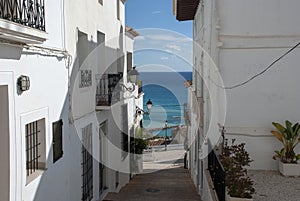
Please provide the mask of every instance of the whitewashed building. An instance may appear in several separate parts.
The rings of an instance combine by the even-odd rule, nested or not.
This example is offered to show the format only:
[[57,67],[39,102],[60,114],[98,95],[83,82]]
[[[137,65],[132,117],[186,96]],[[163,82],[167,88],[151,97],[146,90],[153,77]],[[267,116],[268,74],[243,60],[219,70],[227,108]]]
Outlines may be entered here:
[[133,29],[125,27],[125,16],[124,1],[120,0],[71,1],[53,0],[16,1],[0,0],[0,17],[0,130],[2,138],[0,149],[1,170],[0,179],[0,200],[6,201],[59,200],[102,200],[108,192],[117,192],[129,181],[134,171],[131,166],[130,160],[132,155],[128,153],[130,149],[130,136],[134,136],[135,127],[139,126],[140,118],[137,114],[136,106],[142,108],[143,97],[137,82],[129,81],[127,72],[132,75],[133,40],[138,34]]
[[70,184],[71,193],[70,200],[102,200],[108,192],[117,192],[131,179],[132,173],[130,162],[130,136],[134,136],[134,128],[136,117],[136,111],[135,100],[138,100],[138,88],[135,82],[127,80],[130,76],[126,73],[132,71],[133,38],[138,34],[125,26],[125,2],[120,0],[86,1],[70,0],[65,2],[66,38],[66,48],[73,58],[70,73],[70,134],[70,161],[71,165]]
[[57,200],[69,200],[69,162],[64,152],[69,145],[68,116],[68,56],[64,48],[63,12],[61,8],[62,1],[58,0],[48,1],[41,0],[27,1],[9,1],[1,0],[0,17],[0,123],[0,133],[1,137],[0,144],[0,201]]
[[[272,159],[275,150],[280,149],[282,145],[269,133],[273,128],[271,122],[283,122],[287,120],[295,122],[300,122],[300,112],[296,109],[300,99],[300,95],[297,84],[297,78],[300,72],[298,65],[298,59],[300,55],[299,47],[294,49],[271,67],[265,72],[266,68],[282,55],[295,46],[300,40],[300,29],[298,23],[297,9],[300,5],[299,1],[295,0],[283,1],[284,0],[249,1],[243,0],[239,1],[233,0],[174,0],[174,12],[178,21],[193,20],[194,56],[193,82],[189,95],[189,101],[191,125],[189,129],[189,135],[192,143],[190,147],[189,158],[189,167],[195,184],[204,200],[210,200],[206,177],[207,159],[200,160],[207,154],[207,141],[210,137],[209,128],[217,128],[217,123],[225,126],[225,138],[231,139],[235,138],[239,142],[245,142],[247,150],[253,160],[250,169],[278,170],[278,162]],[[224,82],[222,83],[215,72],[219,72]],[[248,82],[246,81],[255,75],[259,75]],[[212,122],[211,118],[214,115],[218,116]],[[227,99],[223,97],[225,91]],[[221,131],[213,129],[216,133]]]

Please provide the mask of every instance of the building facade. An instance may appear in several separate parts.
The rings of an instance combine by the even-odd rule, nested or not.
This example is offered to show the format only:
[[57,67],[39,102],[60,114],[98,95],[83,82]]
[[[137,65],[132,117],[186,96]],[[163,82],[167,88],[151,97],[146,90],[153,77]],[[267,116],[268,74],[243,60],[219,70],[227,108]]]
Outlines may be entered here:
[[[178,20],[193,20],[194,57],[193,82],[189,95],[189,101],[191,125],[189,132],[191,143],[189,155],[189,164],[193,180],[204,200],[212,199],[208,194],[206,173],[207,165],[206,153],[208,149],[208,140],[214,135],[221,137],[222,125],[224,129],[225,139],[235,139],[239,142],[245,142],[247,150],[253,160],[249,169],[278,170],[278,162],[272,159],[275,150],[281,149],[281,145],[270,132],[273,128],[271,122],[278,122],[282,123],[286,120],[299,123],[299,114],[294,108],[300,99],[300,94],[291,92],[297,90],[296,78],[299,71],[297,67],[297,59],[300,53],[298,47],[281,59],[265,72],[264,70],[278,58],[296,45],[300,39],[300,30],[297,26],[297,17],[294,9],[299,6],[299,2],[295,0],[285,1],[280,0],[272,1],[236,1],[232,0],[222,1],[216,0],[212,1],[200,0],[183,1],[177,0],[174,4],[174,11]],[[257,75],[254,79],[248,80]],[[220,125],[221,130],[217,130]]]
[[102,200],[108,192],[118,192],[124,185],[128,183],[132,175],[130,163],[130,136],[134,135],[134,129],[136,114],[135,102],[138,98],[138,88],[135,82],[131,81],[128,74],[132,68],[133,40],[135,35],[125,28],[125,1],[116,0],[112,1],[65,1],[67,50],[73,58],[70,74],[70,121],[71,159],[72,173],[70,178],[71,188],[76,190],[71,195],[71,200],[77,200],[79,197],[84,200]]
[[31,1],[1,1],[0,24],[0,93],[1,137],[1,152],[0,200],[7,201],[26,200],[69,200],[68,186],[69,180],[67,175],[69,167],[65,152],[68,142],[69,131],[68,126],[68,55],[64,49],[63,28],[63,12],[60,8],[62,1],[54,0],[50,4],[43,0]]
[[1,2],[0,23],[0,100],[1,126],[1,155],[0,196],[0,200],[22,200],[26,201],[37,200],[102,200],[108,192],[117,192],[132,178],[134,170],[130,160],[134,158],[130,151],[130,137],[135,136],[135,128],[140,125],[136,107],[142,108],[143,96],[137,81],[129,80],[132,69],[133,41],[138,34],[132,29],[125,26],[125,1],[120,0],[70,1],[55,0],[50,2],[42,0],[28,1],[18,4],[22,1],[3,1]]

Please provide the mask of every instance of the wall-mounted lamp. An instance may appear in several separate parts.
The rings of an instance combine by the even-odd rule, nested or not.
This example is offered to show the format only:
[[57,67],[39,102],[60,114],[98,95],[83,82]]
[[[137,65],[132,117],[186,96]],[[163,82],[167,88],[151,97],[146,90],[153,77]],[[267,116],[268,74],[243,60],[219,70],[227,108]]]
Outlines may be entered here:
[[28,76],[22,75],[17,79],[17,84],[18,88],[21,92],[29,90],[30,86],[30,80]]
[[128,87],[126,85],[122,84],[119,85],[121,86],[126,90],[130,92],[134,92],[135,90],[135,86],[136,88],[135,84],[137,83],[139,75],[138,71],[137,71],[135,66],[132,68],[134,69],[128,72],[129,80],[132,86]]
[[134,66],[132,70],[128,72],[130,82],[133,83],[137,83],[139,75],[139,73],[136,69],[136,66]]
[[146,104],[147,106],[147,110],[149,111],[145,111],[137,106],[136,107],[136,115],[142,115],[140,114],[149,115],[150,113],[150,111],[153,105],[151,100],[149,99]]
[[152,101],[150,100],[152,99],[149,99],[146,104],[147,106],[148,111],[150,111],[153,105]]

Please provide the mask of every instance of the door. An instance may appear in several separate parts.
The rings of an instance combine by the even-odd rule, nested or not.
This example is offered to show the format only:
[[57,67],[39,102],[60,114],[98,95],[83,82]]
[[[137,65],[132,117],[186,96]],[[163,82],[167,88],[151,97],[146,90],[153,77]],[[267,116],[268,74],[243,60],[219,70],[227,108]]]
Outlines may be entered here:
[[8,85],[0,85],[0,134],[1,138],[0,143],[0,175],[0,200],[10,200],[9,197],[10,197],[9,193],[10,189],[9,190],[10,182],[10,141],[9,136],[10,138],[9,123],[9,106],[8,89]]

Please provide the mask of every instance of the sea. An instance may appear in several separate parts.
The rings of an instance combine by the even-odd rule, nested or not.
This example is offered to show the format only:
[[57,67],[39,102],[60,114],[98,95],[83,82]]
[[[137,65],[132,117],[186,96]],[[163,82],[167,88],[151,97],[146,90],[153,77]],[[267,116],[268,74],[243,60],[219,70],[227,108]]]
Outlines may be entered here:
[[[144,97],[143,101],[144,107],[143,105],[144,110],[148,110],[146,104],[149,99],[152,101],[153,105],[150,111],[149,115],[144,115],[143,120],[143,127],[147,129],[160,128],[165,127],[165,123],[167,119],[168,126],[185,125],[184,114],[184,104],[188,102],[187,94],[187,90],[184,86],[184,81],[192,79],[192,72],[140,72],[140,78],[143,83],[143,87]],[[160,136],[165,136],[165,130],[157,130],[152,133],[153,135]],[[167,129],[167,136],[171,136],[173,129]]]

